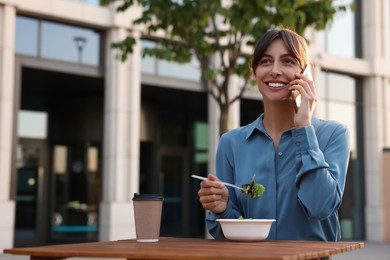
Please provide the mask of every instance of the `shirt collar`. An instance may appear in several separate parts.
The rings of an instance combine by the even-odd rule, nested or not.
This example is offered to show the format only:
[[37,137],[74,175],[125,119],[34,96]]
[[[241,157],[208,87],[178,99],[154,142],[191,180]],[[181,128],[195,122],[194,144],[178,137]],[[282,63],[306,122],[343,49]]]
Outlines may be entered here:
[[246,130],[246,139],[247,139],[257,130],[261,132],[266,133],[266,132],[263,125],[263,121],[264,113],[260,115],[256,120],[249,124]]
[[[249,124],[246,130],[246,139],[247,139],[257,130],[261,132],[266,134],[266,131],[263,125],[263,123],[264,113],[262,113],[256,120]],[[312,125],[315,130],[317,129],[319,123],[319,119],[313,116],[312,119]],[[294,129],[296,128],[291,128],[290,131]]]

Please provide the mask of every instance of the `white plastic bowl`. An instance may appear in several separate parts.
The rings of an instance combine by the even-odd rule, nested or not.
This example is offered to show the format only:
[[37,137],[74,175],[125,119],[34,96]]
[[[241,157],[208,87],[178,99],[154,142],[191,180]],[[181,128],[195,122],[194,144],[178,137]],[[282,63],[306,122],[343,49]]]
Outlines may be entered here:
[[242,219],[244,220],[236,219],[216,219],[221,225],[223,233],[226,238],[230,240],[241,241],[260,241],[264,240],[268,237],[269,233],[272,223],[276,221],[275,219]]

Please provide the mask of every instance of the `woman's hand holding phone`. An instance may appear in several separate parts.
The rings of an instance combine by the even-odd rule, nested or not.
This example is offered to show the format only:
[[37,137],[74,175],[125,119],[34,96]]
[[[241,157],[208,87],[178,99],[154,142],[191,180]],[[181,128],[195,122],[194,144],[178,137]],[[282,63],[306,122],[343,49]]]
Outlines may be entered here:
[[297,128],[306,126],[311,124],[311,120],[317,100],[316,92],[312,77],[310,65],[306,65],[304,69],[300,72],[302,73],[296,75],[296,79],[291,82],[291,97],[295,112],[295,125]]

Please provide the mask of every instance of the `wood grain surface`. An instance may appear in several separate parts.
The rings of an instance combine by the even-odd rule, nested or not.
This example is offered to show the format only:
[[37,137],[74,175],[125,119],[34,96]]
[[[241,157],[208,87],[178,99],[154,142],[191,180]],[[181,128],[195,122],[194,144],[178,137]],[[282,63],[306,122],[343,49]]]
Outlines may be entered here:
[[237,242],[225,240],[219,240],[191,238],[178,238],[162,237],[159,242],[151,243],[140,243],[133,240],[126,240],[102,242],[57,245],[23,248],[4,249],[4,254],[30,255],[32,259],[64,259],[72,257],[96,257],[136,259],[235,259],[267,259],[271,260],[276,259],[284,260],[295,259],[316,259],[325,258],[337,254],[363,248],[365,243],[359,242],[328,242],[306,241],[271,241],[249,242]]

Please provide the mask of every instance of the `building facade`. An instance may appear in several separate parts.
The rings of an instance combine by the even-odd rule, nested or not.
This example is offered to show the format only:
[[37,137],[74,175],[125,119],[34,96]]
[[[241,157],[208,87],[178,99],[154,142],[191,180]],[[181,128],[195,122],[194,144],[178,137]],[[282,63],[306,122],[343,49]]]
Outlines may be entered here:
[[[141,56],[142,48],[155,43],[140,39],[142,33],[131,23],[141,12],[138,8],[130,8],[126,13],[116,13],[114,5],[101,7],[96,0],[0,0],[0,213],[0,248],[58,243],[122,239],[135,236],[131,198],[135,192],[148,193],[162,193],[165,199],[161,235],[172,236],[205,237],[204,213],[197,196],[199,182],[190,178],[191,174],[206,174],[214,168],[214,153],[218,140],[218,108],[200,84],[196,61],[184,66]],[[314,75],[320,99],[315,113],[320,117],[337,120],[346,124],[351,132],[351,157],[343,203],[340,212],[343,239],[364,239],[372,241],[390,241],[390,195],[386,188],[390,180],[388,166],[390,139],[390,42],[389,0],[356,0],[356,10],[337,15],[332,26],[320,32],[308,29],[306,37],[310,40],[311,59],[314,66]],[[257,118],[262,111],[261,96],[256,89],[249,89],[242,100],[234,106],[233,121],[236,126],[247,124]],[[139,39],[127,62],[120,62],[110,44],[123,38],[129,34]]]

